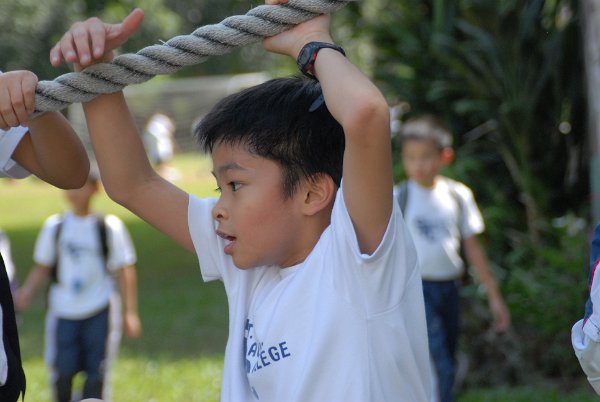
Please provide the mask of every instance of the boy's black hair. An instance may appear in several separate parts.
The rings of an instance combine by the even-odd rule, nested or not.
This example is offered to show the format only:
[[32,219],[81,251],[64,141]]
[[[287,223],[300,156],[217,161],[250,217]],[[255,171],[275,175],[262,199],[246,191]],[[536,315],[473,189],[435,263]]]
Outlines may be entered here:
[[407,140],[431,140],[441,149],[451,147],[453,140],[452,133],[442,120],[430,114],[426,114],[407,120],[402,126],[400,130],[400,137],[402,143]]
[[322,94],[320,84],[314,80],[293,77],[274,79],[226,97],[219,102],[193,129],[203,151],[211,153],[215,146],[222,144],[245,146],[253,154],[275,161],[282,167],[283,193],[285,197],[291,197],[297,188],[302,179],[314,180],[321,174],[329,175],[339,188],[341,180],[343,155],[345,143],[342,127],[332,116],[324,103],[320,104],[318,99]]

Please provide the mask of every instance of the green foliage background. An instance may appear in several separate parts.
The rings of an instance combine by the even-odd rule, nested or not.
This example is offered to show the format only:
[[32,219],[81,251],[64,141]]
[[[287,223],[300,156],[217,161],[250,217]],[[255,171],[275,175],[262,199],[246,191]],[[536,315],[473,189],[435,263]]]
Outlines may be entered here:
[[[35,0],[0,0],[0,69],[5,71],[20,69],[27,69],[36,73],[40,79],[50,80],[63,73],[70,71],[68,66],[56,69],[50,65],[48,55],[50,50],[72,23],[95,16],[114,23],[121,21],[124,16],[137,6],[145,11],[145,19],[140,31],[123,46],[122,52],[135,52],[141,48],[167,40],[177,35],[189,34],[200,26],[218,23],[230,15],[242,15],[258,3],[240,0],[210,1],[200,0],[46,0],[42,2]],[[218,74],[237,73],[263,70],[271,64],[274,58],[265,54],[258,44],[232,52],[233,54],[208,59],[205,63],[181,71],[177,76],[195,76],[201,74]]]
[[[487,226],[485,243],[513,317],[513,332],[504,336],[487,333],[485,299],[476,283],[466,287],[464,348],[473,358],[471,362],[482,374],[476,381],[489,384],[496,382],[528,383],[540,375],[563,379],[581,376],[581,371],[569,347],[571,324],[582,314],[588,265],[589,234],[593,224],[589,219],[589,155],[586,128],[586,105],[579,6],[578,1],[509,1],[461,0],[449,2],[438,0],[374,0],[353,6],[360,38],[368,37],[377,49],[371,63],[373,75],[392,103],[399,105],[400,121],[427,111],[443,117],[455,133],[456,162],[445,173],[471,185],[482,209]],[[398,159],[398,179],[403,178],[401,165]],[[499,348],[499,355],[488,352],[493,347]]]

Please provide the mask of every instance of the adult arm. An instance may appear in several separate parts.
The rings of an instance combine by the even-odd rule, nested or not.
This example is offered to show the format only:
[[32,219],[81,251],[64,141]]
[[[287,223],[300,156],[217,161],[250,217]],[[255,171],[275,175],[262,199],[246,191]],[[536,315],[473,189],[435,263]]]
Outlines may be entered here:
[[29,131],[23,138],[13,153],[13,159],[30,172],[50,184],[63,189],[72,189],[81,187],[85,182],[89,173],[89,161],[85,150],[76,134],[66,119],[59,112],[49,112],[31,121],[29,127]]
[[89,172],[89,161],[84,147],[79,138],[65,117],[57,112],[49,112],[29,121],[29,115],[34,111],[35,89],[38,81],[36,75],[28,71],[14,71],[0,74],[0,128],[5,129],[23,124],[27,124],[29,131],[21,140],[12,154],[12,159],[31,173],[43,180],[60,188],[79,188],[84,184]]

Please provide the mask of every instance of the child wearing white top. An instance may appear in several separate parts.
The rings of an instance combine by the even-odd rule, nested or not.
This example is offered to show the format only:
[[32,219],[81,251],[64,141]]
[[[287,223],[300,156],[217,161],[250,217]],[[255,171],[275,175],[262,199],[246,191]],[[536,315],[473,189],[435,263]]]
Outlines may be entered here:
[[137,310],[137,277],[135,267],[136,255],[126,227],[120,219],[113,215],[102,216],[95,213],[91,206],[92,197],[98,193],[100,187],[96,178],[91,177],[82,188],[65,191],[70,208],[69,212],[49,217],[44,224],[37,240],[34,253],[35,264],[23,284],[15,294],[15,306],[19,311],[27,308],[31,299],[42,283],[50,281],[46,325],[46,362],[50,370],[50,381],[56,402],[71,402],[73,394],[73,377],[80,372],[86,373],[82,394],[83,398],[101,397],[110,401],[110,369],[120,341],[122,324],[128,337],[136,338],[140,335],[141,326]]
[[[293,57],[307,78],[276,79],[222,99],[194,130],[202,148],[212,155],[213,171],[220,194],[219,198],[202,200],[188,194],[158,175],[151,167],[122,93],[103,95],[83,105],[105,188],[108,195],[198,255],[204,280],[222,280],[228,296],[230,324],[221,397],[222,401],[334,401],[357,402],[398,400],[416,402],[429,402],[431,383],[422,292],[415,251],[392,195],[392,168],[388,105],[381,92],[345,56],[329,35],[329,16],[322,15],[263,42],[265,49]],[[77,71],[98,60],[110,60],[113,50],[138,29],[144,16],[141,10],[135,10],[119,24],[106,24],[94,18],[74,25],[50,54],[53,65],[71,61]],[[268,0],[272,6],[286,1]]]
[[493,316],[495,329],[501,332],[507,330],[510,324],[510,314],[490,269],[489,262],[477,235],[484,231],[484,223],[471,191],[466,185],[442,176],[440,172],[445,165],[451,162],[453,155],[451,133],[439,119],[430,115],[422,115],[409,120],[401,127],[402,159],[409,180],[397,188],[396,197],[416,247],[422,276],[428,331],[429,347],[436,375],[435,399],[444,402],[452,402],[454,398],[455,360],[459,333],[459,282],[465,270],[465,263],[462,259],[461,250],[486,290],[490,310]]

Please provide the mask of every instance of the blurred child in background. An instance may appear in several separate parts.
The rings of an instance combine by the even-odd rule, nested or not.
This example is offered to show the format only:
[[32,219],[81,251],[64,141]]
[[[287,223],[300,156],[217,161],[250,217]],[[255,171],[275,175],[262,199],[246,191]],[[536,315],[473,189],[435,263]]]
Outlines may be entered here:
[[[71,210],[63,215],[53,215],[46,220],[36,242],[34,257],[35,265],[22,286],[15,295],[15,304],[18,310],[26,309],[39,286],[50,279],[46,325],[46,360],[51,372],[51,382],[54,400],[58,402],[70,402],[72,398],[72,384],[74,376],[81,371],[86,375],[81,397],[110,399],[110,369],[117,352],[123,323],[127,335],[135,339],[140,335],[141,327],[137,309],[137,283],[135,267],[136,255],[127,230],[122,221],[114,215],[103,215],[95,213],[91,207],[92,198],[98,194],[100,186],[97,179],[91,176],[82,188],[66,191],[66,198]],[[120,295],[116,288],[115,277]]]
[[484,223],[471,191],[466,185],[443,176],[439,173],[453,158],[452,135],[439,119],[430,115],[424,115],[407,121],[400,130],[402,146],[401,155],[408,180],[395,188],[395,196],[404,215],[404,219],[411,233],[418,255],[423,283],[430,353],[434,364],[438,397],[441,402],[450,402],[454,400],[455,363],[459,329],[459,284],[465,270],[465,263],[461,255],[463,250],[468,264],[472,266],[477,277],[485,288],[496,331],[506,331],[510,324],[510,314],[492,274],[486,254],[477,236],[484,231]]

